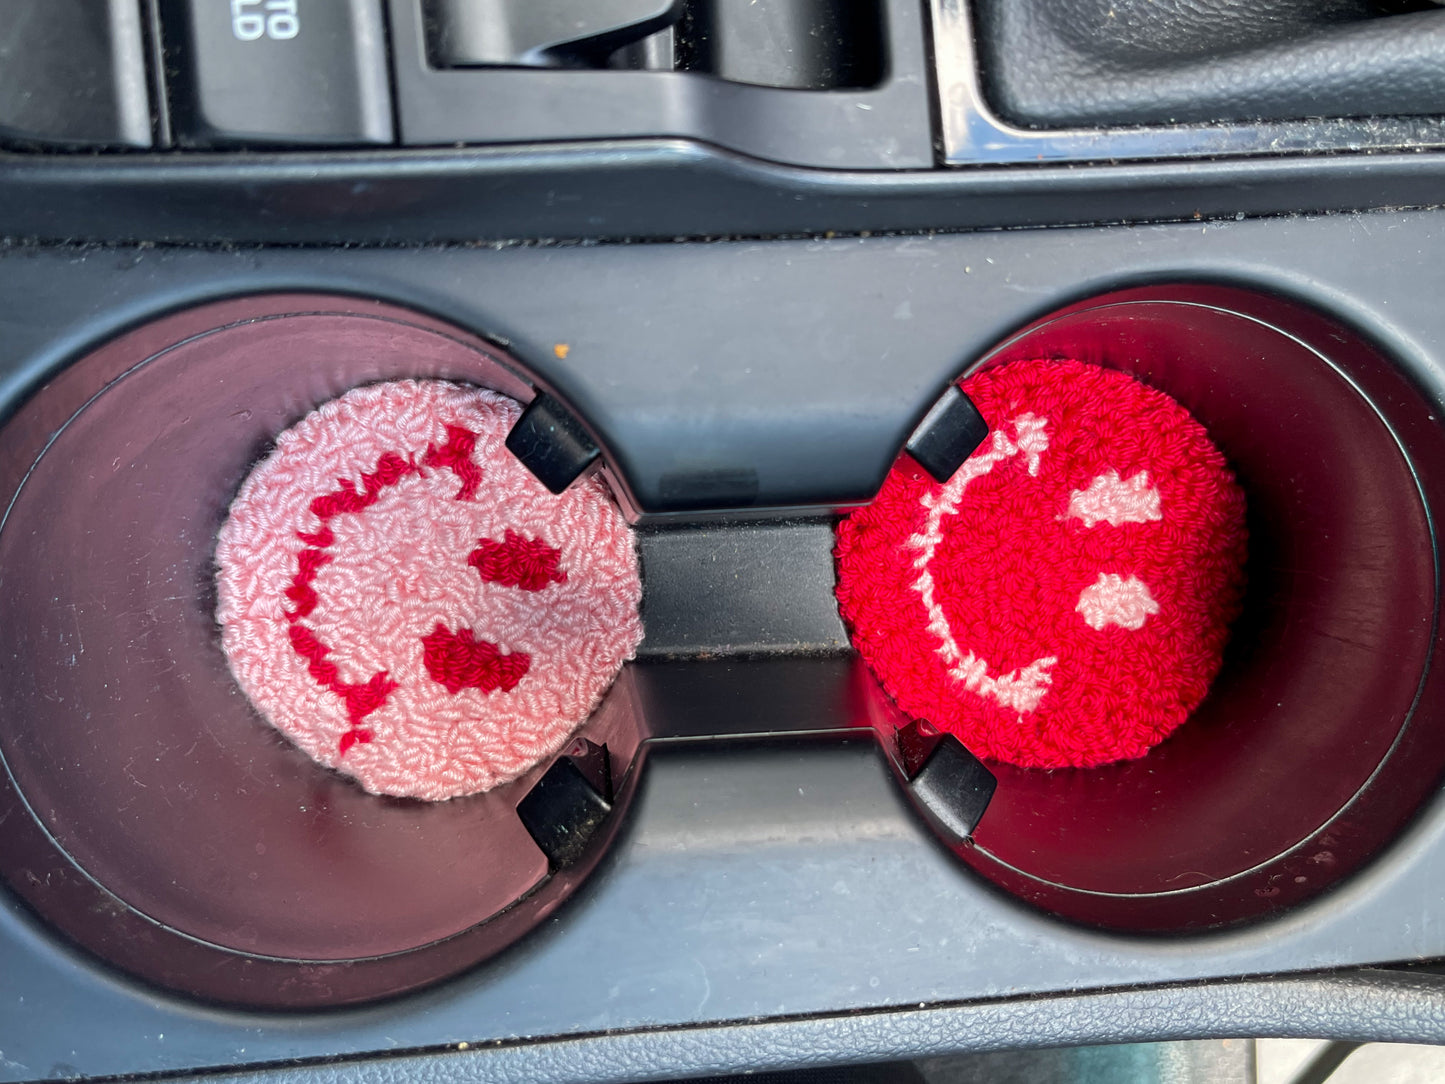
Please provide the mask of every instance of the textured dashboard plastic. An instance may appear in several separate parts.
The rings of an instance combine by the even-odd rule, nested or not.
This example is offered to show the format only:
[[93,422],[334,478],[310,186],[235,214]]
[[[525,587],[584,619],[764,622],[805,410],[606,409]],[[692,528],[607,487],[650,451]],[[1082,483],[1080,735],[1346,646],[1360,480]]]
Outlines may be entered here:
[[439,1084],[477,1080],[539,1084],[613,1084],[672,1079],[697,1073],[736,1074],[837,1065],[841,1051],[849,1063],[875,1063],[997,1049],[1012,1050],[1091,1043],[1183,1038],[1252,1036],[1307,1037],[1396,1042],[1439,1042],[1438,1016],[1445,1008],[1445,985],[1438,976],[1370,971],[1355,973],[1244,981],[1216,987],[1177,986],[1099,994],[1073,994],[754,1023],[747,1022],[675,1032],[602,1034],[571,1040],[451,1053],[447,1057],[430,1054],[217,1075],[222,1084],[330,1084],[334,1081],[381,1084],[403,1081]]
[[1436,61],[1445,38],[1445,14],[1425,4],[1410,12],[1406,4],[1384,5],[1362,0],[1275,0],[1251,3],[1234,0],[1199,0],[1165,6],[1142,0],[1073,0],[1068,6],[1022,0],[974,0],[981,51],[991,98],[1010,121],[1032,127],[1101,126],[1438,114],[1445,111],[1445,80]]

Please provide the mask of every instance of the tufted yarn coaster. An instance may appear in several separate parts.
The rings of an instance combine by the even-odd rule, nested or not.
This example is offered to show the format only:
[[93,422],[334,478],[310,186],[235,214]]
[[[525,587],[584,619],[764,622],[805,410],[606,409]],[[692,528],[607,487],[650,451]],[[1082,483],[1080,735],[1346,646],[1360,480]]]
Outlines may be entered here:
[[1202,427],[1171,398],[1121,373],[1068,360],[1012,362],[971,376],[962,386],[990,425],[990,436],[947,483],[940,486],[905,458],[895,465],[875,502],[842,520],[837,536],[838,600],[857,648],[903,711],[954,734],[979,756],[1031,767],[1091,766],[1141,756],[1175,729],[1201,701],[1219,668],[1229,625],[1241,607],[1246,539],[1243,492]]
[[247,477],[219,534],[218,616],[225,653],[239,686],[263,715],[317,761],[351,775],[373,793],[438,800],[489,789],[518,775],[560,748],[593,708],[641,639],[639,570],[631,533],[599,480],[585,480],[554,497],[506,449],[503,442],[521,407],[500,394],[441,382],[405,381],[362,387],[322,406],[279,437],[274,452]]

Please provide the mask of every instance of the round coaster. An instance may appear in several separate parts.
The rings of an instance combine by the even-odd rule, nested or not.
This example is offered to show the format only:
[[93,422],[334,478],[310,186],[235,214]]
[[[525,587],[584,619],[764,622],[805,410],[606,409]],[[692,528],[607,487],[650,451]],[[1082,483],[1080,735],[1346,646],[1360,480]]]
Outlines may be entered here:
[[440,382],[403,381],[362,387],[324,405],[278,438],[275,451],[247,477],[220,533],[216,554],[221,640],[236,681],[263,716],[317,761],[352,776],[373,793],[437,800],[483,791],[516,777],[557,750],[591,712],[641,638],[639,570],[631,533],[600,482],[592,478],[553,496],[504,447],[505,436],[521,412],[518,403],[496,393]]
[[990,425],[990,436],[947,484],[939,485],[905,458],[892,469],[876,501],[841,521],[837,539],[838,599],[855,645],[903,711],[954,734],[977,755],[1028,767],[1090,766],[1141,756],[1178,726],[1201,701],[1220,666],[1229,625],[1241,607],[1246,539],[1243,492],[1203,428],[1169,397],[1117,371],[1064,360],[1014,362],[981,372],[961,384]]

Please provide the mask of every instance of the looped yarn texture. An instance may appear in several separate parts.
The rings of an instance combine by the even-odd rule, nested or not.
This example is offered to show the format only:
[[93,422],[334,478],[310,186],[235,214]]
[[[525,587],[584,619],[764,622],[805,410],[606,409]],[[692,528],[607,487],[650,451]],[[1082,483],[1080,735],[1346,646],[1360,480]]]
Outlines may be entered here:
[[988,422],[991,434],[948,483],[939,485],[904,457],[893,467],[876,501],[840,522],[836,549],[839,604],[857,648],[903,711],[952,733],[979,756],[1028,767],[1092,766],[1141,756],[1175,729],[1202,700],[1219,669],[1230,624],[1242,605],[1246,541],[1244,493],[1203,428],[1174,400],[1124,374],[1068,360],[1030,360],[1010,363],[973,375],[961,385]]
[[362,387],[324,405],[278,437],[275,450],[245,480],[218,537],[218,615],[225,654],[239,686],[263,716],[318,762],[348,774],[373,793],[438,800],[491,789],[556,753],[593,709],[641,638],[639,569],[631,532],[598,479],[585,480],[554,496],[505,449],[505,436],[521,412],[518,403],[496,393],[437,381],[402,381]]

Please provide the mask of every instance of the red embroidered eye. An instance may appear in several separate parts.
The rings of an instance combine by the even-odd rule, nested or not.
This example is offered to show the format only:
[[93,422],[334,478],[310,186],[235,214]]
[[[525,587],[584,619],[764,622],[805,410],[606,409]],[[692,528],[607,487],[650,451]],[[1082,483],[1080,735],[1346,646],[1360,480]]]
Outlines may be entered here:
[[552,583],[567,583],[567,574],[559,569],[561,553],[541,539],[527,538],[508,528],[503,543],[480,538],[478,547],[468,556],[467,563],[476,569],[484,581],[531,591],[543,590]]
[[1015,362],[976,375],[963,386],[990,424],[991,438],[942,487],[903,462],[892,471],[876,501],[840,524],[838,598],[858,648],[903,709],[954,733],[978,754],[1027,766],[1092,765],[1141,755],[1175,728],[1201,700],[1219,666],[1229,624],[1240,606],[1245,539],[1243,494],[1202,428],[1172,400],[1125,375],[1075,362]]

